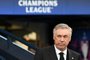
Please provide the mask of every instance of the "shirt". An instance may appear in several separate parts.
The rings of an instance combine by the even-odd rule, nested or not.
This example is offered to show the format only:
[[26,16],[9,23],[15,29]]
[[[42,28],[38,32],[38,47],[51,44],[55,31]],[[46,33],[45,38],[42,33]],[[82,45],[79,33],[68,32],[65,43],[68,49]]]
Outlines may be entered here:
[[58,58],[58,60],[60,59],[60,57],[59,53],[62,52],[64,53],[64,60],[66,60],[67,54],[67,48],[63,51],[61,51],[57,48],[56,48],[55,44],[54,46],[55,50],[57,58]]

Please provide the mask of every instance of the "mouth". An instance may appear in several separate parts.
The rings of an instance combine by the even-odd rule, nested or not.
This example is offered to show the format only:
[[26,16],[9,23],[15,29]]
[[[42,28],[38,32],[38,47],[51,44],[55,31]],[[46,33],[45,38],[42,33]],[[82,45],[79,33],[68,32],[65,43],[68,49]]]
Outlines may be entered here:
[[65,44],[59,44],[59,46],[65,46]]
[[65,46],[63,45],[58,45],[61,46]]

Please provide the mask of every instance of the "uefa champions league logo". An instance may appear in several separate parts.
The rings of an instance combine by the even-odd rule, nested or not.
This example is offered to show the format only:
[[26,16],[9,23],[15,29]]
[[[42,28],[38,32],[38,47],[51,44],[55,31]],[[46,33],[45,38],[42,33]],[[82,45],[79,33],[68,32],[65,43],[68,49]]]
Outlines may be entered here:
[[56,0],[19,0],[18,3],[18,4],[21,8],[22,6],[25,7],[25,12],[28,13],[52,13],[52,10],[56,7],[58,6],[58,1]]

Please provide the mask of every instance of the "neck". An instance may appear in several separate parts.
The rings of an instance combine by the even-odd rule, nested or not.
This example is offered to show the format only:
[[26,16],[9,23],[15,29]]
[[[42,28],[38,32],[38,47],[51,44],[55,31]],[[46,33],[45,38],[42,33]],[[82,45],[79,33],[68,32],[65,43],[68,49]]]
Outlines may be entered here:
[[58,48],[55,44],[55,46],[58,50],[63,51],[67,49],[67,47],[65,48]]
[[58,49],[61,51],[64,51],[66,48],[63,49],[57,48]]

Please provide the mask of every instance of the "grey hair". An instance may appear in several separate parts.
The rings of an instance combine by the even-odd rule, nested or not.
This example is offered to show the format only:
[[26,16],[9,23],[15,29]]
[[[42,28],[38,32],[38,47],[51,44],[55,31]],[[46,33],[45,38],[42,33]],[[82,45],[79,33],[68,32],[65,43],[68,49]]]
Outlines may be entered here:
[[57,24],[54,28],[53,31],[53,35],[57,29],[69,29],[71,32],[71,36],[72,34],[72,28],[66,24],[64,23],[59,23],[61,24]]

